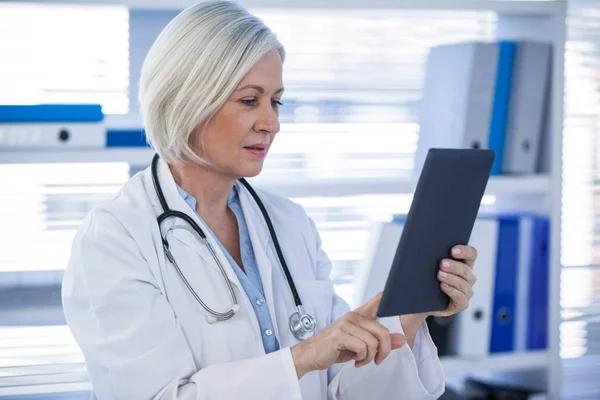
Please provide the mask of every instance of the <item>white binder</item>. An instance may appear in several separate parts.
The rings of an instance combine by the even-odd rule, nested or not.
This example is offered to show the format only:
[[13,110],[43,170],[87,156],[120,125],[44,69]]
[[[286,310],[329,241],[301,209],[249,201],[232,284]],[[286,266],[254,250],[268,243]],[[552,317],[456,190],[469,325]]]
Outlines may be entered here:
[[498,220],[494,218],[477,218],[470,239],[469,244],[478,250],[478,258],[476,262],[474,272],[477,277],[477,281],[474,287],[474,295],[467,310],[457,314],[452,331],[452,349],[454,354],[461,356],[477,358],[488,356],[490,345],[494,291],[496,271],[498,233]]
[[515,338],[514,342],[516,351],[523,351],[527,350],[527,331],[529,324],[529,308],[528,304],[529,296],[530,274],[530,265],[533,243],[533,222],[531,217],[525,216],[521,216],[519,219],[519,260],[517,280],[517,287],[515,311]]
[[419,114],[419,136],[414,168],[415,177],[419,176],[428,150],[433,147],[456,148],[487,148],[488,146],[498,64],[499,48],[497,43],[471,42],[433,47],[428,55],[423,94]]
[[363,304],[377,294],[378,292],[383,290],[389,273],[402,232],[404,225],[400,222],[388,222],[377,224],[372,228],[367,253],[357,269],[354,285],[355,287],[355,292],[352,303],[352,308],[355,308]]
[[96,122],[92,123],[0,123],[0,150],[8,150],[12,149],[25,150],[54,149],[65,148],[71,149],[82,148],[103,148],[106,144],[106,130],[103,122]]
[[516,47],[511,88],[511,95],[505,140],[505,149],[503,157],[502,173],[519,173],[524,174],[536,172],[538,157],[540,150],[541,133],[544,126],[545,110],[545,103],[550,81],[551,45],[546,43],[526,42],[516,42]]

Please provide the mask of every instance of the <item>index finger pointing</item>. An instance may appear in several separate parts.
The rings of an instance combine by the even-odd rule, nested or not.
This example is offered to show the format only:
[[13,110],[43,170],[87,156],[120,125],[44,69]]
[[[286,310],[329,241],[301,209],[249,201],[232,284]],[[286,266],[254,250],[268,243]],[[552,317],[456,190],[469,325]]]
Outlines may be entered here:
[[380,292],[372,298],[363,305],[354,310],[361,315],[367,317],[374,319],[376,318],[378,307],[382,297],[383,292]]

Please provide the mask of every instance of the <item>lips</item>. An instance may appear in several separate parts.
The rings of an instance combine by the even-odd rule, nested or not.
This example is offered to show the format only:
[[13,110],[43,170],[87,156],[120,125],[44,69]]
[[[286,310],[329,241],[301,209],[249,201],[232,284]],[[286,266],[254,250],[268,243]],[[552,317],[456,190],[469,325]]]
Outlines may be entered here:
[[266,146],[261,144],[255,144],[257,145],[245,146],[244,148],[252,150],[263,151],[266,149]]
[[266,157],[267,152],[266,150],[267,146],[263,144],[253,144],[255,145],[245,146],[244,149],[246,150],[250,153],[257,157],[261,158],[261,159]]

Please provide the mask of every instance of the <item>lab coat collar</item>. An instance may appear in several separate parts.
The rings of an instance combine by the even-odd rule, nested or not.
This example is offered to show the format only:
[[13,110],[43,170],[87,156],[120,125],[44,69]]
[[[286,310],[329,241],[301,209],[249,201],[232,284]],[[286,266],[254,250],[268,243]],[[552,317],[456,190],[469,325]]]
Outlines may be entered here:
[[[194,210],[193,211],[181,196],[177,188],[177,185],[172,175],[168,165],[164,160],[158,159],[157,174],[166,201],[170,209],[182,212],[191,217],[205,233],[227,275],[228,279],[242,292],[244,292],[240,282],[224,254],[212,236],[208,233],[208,229],[200,220]],[[200,244],[198,235],[193,228],[179,218],[170,218],[163,223],[162,232],[166,231],[173,228],[175,224],[179,225],[178,229],[173,230],[173,236],[180,241],[189,247],[195,249],[198,254],[203,258],[206,264],[220,272],[219,268],[207,248]],[[157,215],[162,213],[163,209],[153,184],[151,168],[149,166],[145,172],[146,188],[151,204],[158,209]]]

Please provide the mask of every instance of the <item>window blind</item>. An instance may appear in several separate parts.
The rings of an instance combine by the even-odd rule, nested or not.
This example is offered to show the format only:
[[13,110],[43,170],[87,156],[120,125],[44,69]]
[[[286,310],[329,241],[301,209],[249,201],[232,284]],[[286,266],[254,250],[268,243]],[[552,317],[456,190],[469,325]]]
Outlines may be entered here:
[[116,7],[13,3],[1,3],[0,8],[0,39],[0,52],[2,59],[0,66],[0,104],[83,103],[102,104],[104,114],[126,114],[129,110],[128,88],[129,84],[128,11],[126,7]]
[[281,113],[282,128],[273,146],[260,179],[285,179],[291,171],[296,179],[342,178],[365,179],[376,177],[407,178],[411,173],[418,132],[418,109],[424,77],[424,67],[429,48],[434,45],[457,41],[494,38],[496,15],[491,13],[464,12],[337,10],[264,10],[252,10],[277,34],[288,52],[284,66],[285,91]]
[[600,153],[599,149],[600,117],[600,3],[596,1],[572,0],[569,4],[567,24],[567,38],[565,58],[565,105],[563,154],[562,234],[561,315],[563,319],[560,330],[560,349],[564,362],[564,398],[595,399],[600,397],[600,310],[600,196]]

